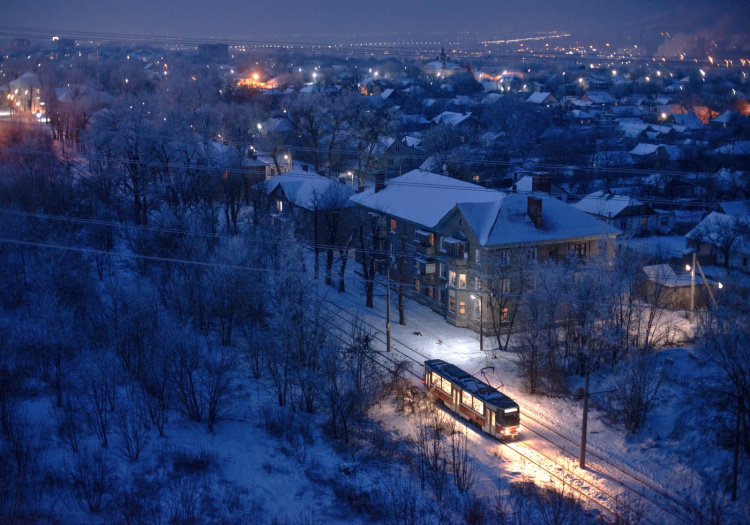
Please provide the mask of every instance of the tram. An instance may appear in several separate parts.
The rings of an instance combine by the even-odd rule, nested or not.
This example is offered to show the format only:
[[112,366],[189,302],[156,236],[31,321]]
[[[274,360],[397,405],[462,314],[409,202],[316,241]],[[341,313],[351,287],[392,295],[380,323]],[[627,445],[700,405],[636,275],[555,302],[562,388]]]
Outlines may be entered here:
[[486,433],[498,439],[517,439],[520,431],[520,412],[518,404],[509,397],[458,367],[439,359],[425,361],[423,381],[427,389],[435,393],[437,397],[448,409],[482,429]]

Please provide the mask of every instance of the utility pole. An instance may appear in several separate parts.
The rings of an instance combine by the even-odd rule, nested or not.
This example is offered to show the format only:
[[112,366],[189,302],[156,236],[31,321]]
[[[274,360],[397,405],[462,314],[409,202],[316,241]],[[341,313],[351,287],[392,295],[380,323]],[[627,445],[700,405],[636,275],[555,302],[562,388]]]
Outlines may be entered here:
[[479,335],[480,349],[480,353],[483,352],[483,303],[482,296],[478,294],[479,302],[479,306],[480,326]]
[[585,469],[586,440],[587,430],[588,394],[589,396],[589,371],[587,366],[585,377],[585,384],[583,406],[583,414],[581,435],[580,456],[580,461],[579,465],[581,469]]
[[691,275],[691,305],[690,310],[692,315],[694,311],[695,301],[695,279],[696,257],[696,253],[694,250],[692,258]]
[[391,352],[391,336],[390,309],[391,305],[390,290],[390,265],[391,261],[389,256],[387,259],[387,269],[386,276],[387,280],[386,284],[387,290],[386,297],[387,301],[386,316],[386,328],[387,348],[387,352]]
[[739,396],[737,411],[737,416],[735,432],[734,454],[733,463],[733,475],[732,494],[731,501],[737,501],[738,470],[739,464],[740,434],[740,425],[742,414],[742,409],[744,402],[743,394]]

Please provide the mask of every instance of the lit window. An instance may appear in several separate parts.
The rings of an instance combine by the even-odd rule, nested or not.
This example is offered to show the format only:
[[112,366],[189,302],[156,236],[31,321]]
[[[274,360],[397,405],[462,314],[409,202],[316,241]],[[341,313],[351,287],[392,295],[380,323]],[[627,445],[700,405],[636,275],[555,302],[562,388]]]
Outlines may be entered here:
[[418,294],[420,291],[420,281],[419,279],[415,279],[415,290]]
[[500,312],[500,322],[508,322],[508,308],[506,307],[507,308],[502,308]]
[[450,382],[433,372],[433,385],[439,388],[445,392],[450,395],[452,392],[452,386]]
[[449,297],[449,311],[451,312],[455,312],[456,310],[456,299],[453,297]]
[[395,219],[391,219],[390,224],[390,231],[396,231],[397,227],[397,222]]
[[449,285],[454,286],[456,285],[456,272],[452,271],[449,271]]
[[283,201],[277,200],[276,203],[276,208],[279,213],[282,213],[284,210]]
[[458,274],[458,287],[461,288],[466,288],[466,274],[461,273],[463,274]]
[[459,304],[459,314],[463,316],[467,315],[466,314],[466,305],[465,301],[460,301]]
[[476,398],[474,398],[472,408],[477,412],[481,414],[484,414],[484,403]]
[[462,391],[462,403],[466,405],[467,406],[472,406],[472,401],[473,397],[470,393],[466,391]]

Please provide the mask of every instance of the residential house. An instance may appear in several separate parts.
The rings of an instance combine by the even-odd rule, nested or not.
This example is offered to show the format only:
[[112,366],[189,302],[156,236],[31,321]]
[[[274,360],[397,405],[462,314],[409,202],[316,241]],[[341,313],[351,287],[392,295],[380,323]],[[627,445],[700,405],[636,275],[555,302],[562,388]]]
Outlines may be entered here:
[[704,277],[698,273],[683,273],[677,274],[669,264],[659,264],[643,267],[637,286],[638,294],[643,300],[657,307],[666,308],[674,308],[688,310],[692,308],[706,308],[709,304],[710,296],[709,289],[715,297],[722,284],[712,279]]
[[431,121],[433,125],[446,124],[460,129],[485,130],[488,126],[473,116],[471,112],[461,113],[448,111],[444,111],[432,119]]
[[356,193],[354,189],[335,180],[324,177],[313,172],[301,170],[293,170],[269,179],[259,186],[263,197],[260,207],[267,209],[267,214],[273,224],[280,224],[292,221],[296,230],[303,239],[316,245],[325,245],[332,246],[349,235],[353,222],[354,204],[350,199]]
[[573,206],[582,211],[594,216],[615,227],[625,232],[636,234],[656,231],[659,225],[658,220],[658,214],[649,205],[627,196],[617,194],[607,191],[598,191],[588,195]]
[[[704,264],[715,264],[725,266],[728,270],[737,269],[746,272],[750,272],[750,216],[744,215],[732,215],[716,212],[710,212],[698,225],[685,235],[687,248],[695,250]],[[738,211],[730,205],[730,211]]]
[[583,101],[591,102],[592,106],[603,108],[610,106],[617,106],[619,101],[608,93],[603,91],[586,91],[579,99]]
[[386,158],[386,177],[392,178],[403,174],[417,168],[429,156],[420,147],[421,138],[406,135],[399,139],[388,139],[389,144],[385,150],[384,154]]
[[567,115],[568,120],[574,123],[581,125],[591,125],[594,120],[594,115],[588,112],[582,110],[576,109],[572,109]]
[[551,174],[547,172],[534,172],[516,171],[513,175],[515,180],[508,191],[515,193],[528,193],[541,192],[567,203],[570,197],[570,193],[558,185],[551,182]]
[[559,104],[559,100],[550,92],[534,92],[526,99],[526,103],[549,107],[553,105]]
[[[541,193],[527,194],[508,194],[421,170],[414,170],[378,188],[370,189],[351,198],[359,205],[381,217],[385,240],[383,248],[392,254],[390,263],[396,275],[403,270],[404,282],[411,285],[411,294],[414,299],[445,315],[449,323],[478,330],[490,312],[481,309],[483,278],[494,271],[497,264],[522,270],[530,258],[542,262],[556,259],[569,253],[584,257],[600,253],[601,245],[608,245],[612,254],[612,242],[619,231],[558,200]],[[507,286],[522,286],[517,279]],[[502,324],[505,320],[500,310],[498,320]]]

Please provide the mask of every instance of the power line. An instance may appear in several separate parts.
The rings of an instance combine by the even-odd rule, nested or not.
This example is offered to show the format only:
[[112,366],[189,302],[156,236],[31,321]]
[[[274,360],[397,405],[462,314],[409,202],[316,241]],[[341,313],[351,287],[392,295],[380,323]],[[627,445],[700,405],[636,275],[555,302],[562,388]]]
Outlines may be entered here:
[[[199,155],[195,165],[182,163],[151,160],[134,160],[99,154],[88,154],[84,157],[79,159],[91,162],[106,162],[157,168],[177,168],[202,172],[211,172],[247,174],[247,170],[241,167],[213,166],[198,163],[205,157]],[[697,175],[701,173],[694,171],[616,167],[596,167],[566,164],[534,163],[529,167],[519,167],[519,171],[537,170],[541,169],[554,170],[592,171],[599,173],[616,172],[625,175],[652,175],[656,173],[662,175]],[[14,154],[48,157],[55,157],[64,165],[66,161],[59,158],[59,154],[53,151],[37,150],[4,146],[0,150],[9,153]],[[469,165],[491,165],[507,167],[513,167],[518,164],[510,161],[492,160],[470,161],[457,159],[450,164]],[[453,185],[427,184],[415,182],[394,182],[390,180],[388,184],[410,187],[428,187],[450,189],[456,189]],[[324,150],[301,146],[285,145],[276,146],[290,151],[315,152],[328,152]],[[662,199],[637,198],[641,201],[665,204],[675,202]],[[340,154],[358,155],[358,150],[335,149],[333,153]],[[462,188],[468,191],[488,191],[488,188],[471,183],[474,187]],[[710,207],[709,203],[685,202],[685,206]],[[397,157],[402,158],[396,155],[384,155],[374,155],[379,158]]]

